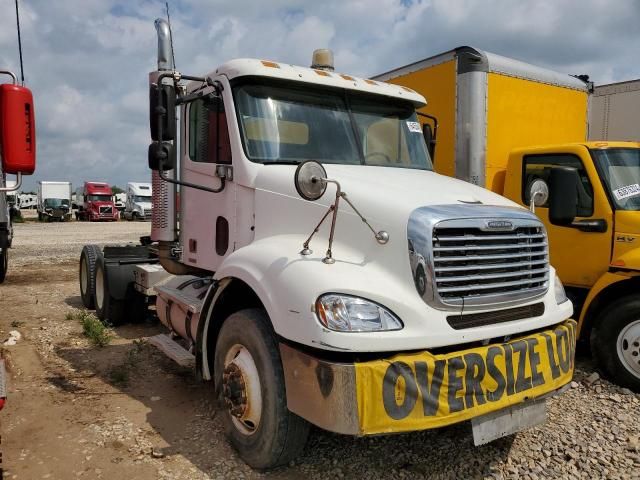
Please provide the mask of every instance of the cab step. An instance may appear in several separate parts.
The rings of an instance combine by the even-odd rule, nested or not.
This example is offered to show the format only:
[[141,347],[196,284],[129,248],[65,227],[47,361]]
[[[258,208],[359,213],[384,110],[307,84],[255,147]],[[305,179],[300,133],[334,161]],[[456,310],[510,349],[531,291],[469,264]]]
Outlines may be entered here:
[[155,346],[171,359],[181,366],[190,368],[195,367],[195,356],[174,340],[169,335],[163,334],[158,334],[148,339],[149,343]]

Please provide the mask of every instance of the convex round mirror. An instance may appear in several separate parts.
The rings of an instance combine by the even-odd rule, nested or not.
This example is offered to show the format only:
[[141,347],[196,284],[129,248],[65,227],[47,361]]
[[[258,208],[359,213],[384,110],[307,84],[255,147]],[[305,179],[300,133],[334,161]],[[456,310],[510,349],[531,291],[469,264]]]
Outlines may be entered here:
[[323,166],[318,162],[311,160],[299,164],[295,172],[294,181],[295,187],[299,195],[306,200],[311,201],[319,200],[325,192],[327,187],[326,176],[326,172]]
[[547,182],[539,178],[531,182],[529,190],[529,194],[530,204],[532,201],[535,206],[540,207],[544,205],[548,202],[549,196],[549,188]]

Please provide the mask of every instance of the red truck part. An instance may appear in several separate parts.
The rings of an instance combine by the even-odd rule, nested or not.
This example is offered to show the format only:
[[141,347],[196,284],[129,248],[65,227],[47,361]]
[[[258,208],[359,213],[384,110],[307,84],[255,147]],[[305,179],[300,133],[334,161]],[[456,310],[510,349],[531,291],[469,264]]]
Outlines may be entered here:
[[20,173],[29,175],[35,171],[36,146],[35,117],[32,93],[28,88],[12,84],[1,84],[0,89],[0,154],[2,158],[4,173],[16,174]]

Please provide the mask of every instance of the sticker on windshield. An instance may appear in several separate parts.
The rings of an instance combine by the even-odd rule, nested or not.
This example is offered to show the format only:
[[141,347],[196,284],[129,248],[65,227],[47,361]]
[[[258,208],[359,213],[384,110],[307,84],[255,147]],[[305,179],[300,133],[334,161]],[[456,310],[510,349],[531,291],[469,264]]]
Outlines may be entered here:
[[408,128],[410,132],[418,133],[422,133],[422,130],[419,122],[407,121],[406,123]]
[[640,186],[638,183],[626,186],[613,190],[613,192],[617,200],[620,200],[634,196],[640,195]]

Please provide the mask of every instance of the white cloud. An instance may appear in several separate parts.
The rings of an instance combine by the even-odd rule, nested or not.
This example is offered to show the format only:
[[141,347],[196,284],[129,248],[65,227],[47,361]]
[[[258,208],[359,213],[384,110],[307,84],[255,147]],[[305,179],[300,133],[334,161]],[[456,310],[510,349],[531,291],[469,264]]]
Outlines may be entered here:
[[[200,75],[235,57],[259,57],[308,66],[314,48],[333,48],[338,71],[369,76],[466,44],[568,73],[587,73],[597,82],[619,81],[640,77],[640,66],[635,59],[640,46],[637,24],[640,13],[640,3],[635,0],[621,0],[613,7],[608,0],[540,0],[532,3],[507,0],[327,0],[322,2],[299,0],[170,0],[177,64],[182,71]],[[38,137],[38,172],[25,183],[32,187],[36,180],[68,178],[76,184],[86,179],[106,180],[117,184],[149,178],[145,151],[149,141],[147,111],[147,73],[155,68],[156,41],[153,19],[164,14],[164,0],[20,0],[27,82],[36,97]],[[13,0],[0,0],[0,66],[19,71]]]

